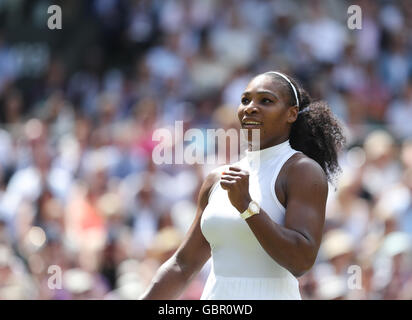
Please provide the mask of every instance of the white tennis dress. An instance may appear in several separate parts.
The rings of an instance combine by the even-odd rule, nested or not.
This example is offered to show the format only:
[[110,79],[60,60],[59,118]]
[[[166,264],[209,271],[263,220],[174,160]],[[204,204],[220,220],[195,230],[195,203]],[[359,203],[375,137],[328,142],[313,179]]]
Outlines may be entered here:
[[[266,253],[247,224],[240,216],[239,212],[231,204],[226,191],[221,188],[220,183],[216,183],[211,191],[208,204],[203,213],[201,220],[201,230],[211,247],[211,270],[200,299],[222,300],[220,299],[237,300],[301,299],[297,280],[288,270],[281,266]],[[263,210],[277,223],[283,224],[285,209],[278,200],[274,191],[276,179],[284,163],[297,151],[291,148],[288,140],[275,146],[257,151],[246,151],[246,157],[234,164],[249,172],[249,191],[252,199],[258,202]],[[227,166],[216,169],[222,172]]]

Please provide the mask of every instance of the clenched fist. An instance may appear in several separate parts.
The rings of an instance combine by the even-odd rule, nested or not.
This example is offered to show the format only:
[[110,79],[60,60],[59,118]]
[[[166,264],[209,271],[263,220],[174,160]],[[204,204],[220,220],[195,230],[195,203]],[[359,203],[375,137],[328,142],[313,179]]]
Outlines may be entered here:
[[220,182],[221,187],[225,190],[227,190],[229,199],[234,207],[240,212],[238,213],[243,213],[247,209],[250,202],[252,200],[249,193],[249,173],[246,171],[234,166],[230,166],[229,170],[225,170],[222,174]]

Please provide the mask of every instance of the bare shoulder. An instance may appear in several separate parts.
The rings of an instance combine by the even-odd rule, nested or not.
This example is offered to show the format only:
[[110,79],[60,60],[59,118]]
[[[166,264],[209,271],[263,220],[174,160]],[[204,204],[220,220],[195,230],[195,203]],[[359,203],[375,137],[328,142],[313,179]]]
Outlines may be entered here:
[[310,187],[315,185],[323,189],[327,190],[328,186],[328,180],[325,172],[323,169],[316,161],[302,153],[297,153],[291,157],[288,161],[286,169],[287,183],[289,187],[298,186],[302,187],[306,186]]

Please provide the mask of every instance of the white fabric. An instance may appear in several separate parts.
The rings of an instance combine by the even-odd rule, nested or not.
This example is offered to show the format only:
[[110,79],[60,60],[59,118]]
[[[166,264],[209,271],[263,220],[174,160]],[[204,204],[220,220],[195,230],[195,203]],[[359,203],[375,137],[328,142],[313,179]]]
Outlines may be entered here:
[[[272,299],[301,299],[297,279],[287,270],[274,261],[264,250],[247,224],[241,217],[236,208],[232,206],[225,190],[224,191],[218,182],[213,188],[210,194],[209,201],[202,215],[201,224],[202,233],[210,244],[212,259],[212,268],[204,289],[201,299],[267,300]],[[276,197],[274,190],[276,179],[284,163],[294,154],[298,152],[290,147],[289,140],[278,145],[258,151],[247,152],[246,157],[234,164],[249,172],[249,191],[252,199],[258,202],[263,210],[277,223],[282,224],[285,213],[285,209]],[[221,173],[227,166],[216,169]]]

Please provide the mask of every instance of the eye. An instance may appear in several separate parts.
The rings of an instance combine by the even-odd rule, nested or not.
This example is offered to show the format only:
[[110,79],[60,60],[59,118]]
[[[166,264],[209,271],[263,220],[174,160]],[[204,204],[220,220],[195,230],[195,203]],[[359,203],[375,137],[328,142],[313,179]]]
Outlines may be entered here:
[[244,105],[248,105],[250,101],[248,98],[245,97],[241,99],[241,103]]
[[273,101],[267,98],[263,98],[261,101],[263,102],[261,103],[268,104],[273,102]]

